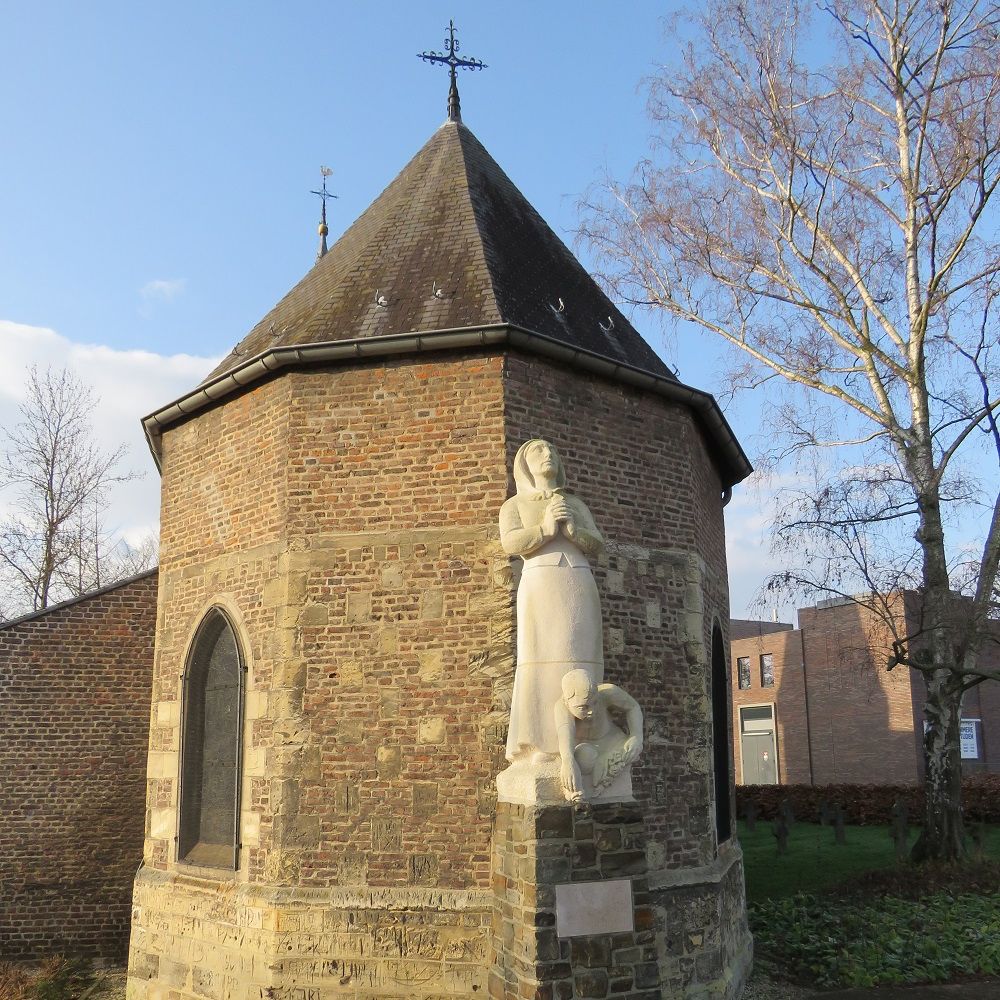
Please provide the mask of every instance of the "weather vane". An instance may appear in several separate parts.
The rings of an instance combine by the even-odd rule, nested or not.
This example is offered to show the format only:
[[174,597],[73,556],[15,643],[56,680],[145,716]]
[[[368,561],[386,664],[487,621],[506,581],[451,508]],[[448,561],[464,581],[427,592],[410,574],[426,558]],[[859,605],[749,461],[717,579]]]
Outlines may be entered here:
[[488,67],[481,60],[460,58],[457,54],[460,48],[460,42],[456,39],[453,20],[449,20],[448,36],[443,40],[447,50],[444,54],[434,51],[418,53],[418,57],[427,62],[448,65],[450,70],[450,84],[448,102],[448,120],[453,121],[461,121],[460,103],[457,85],[456,68],[480,70]]
[[321,166],[322,184],[322,189],[318,191],[314,190],[310,192],[320,197],[322,202],[321,221],[318,230],[320,237],[320,246],[317,256],[317,261],[327,254],[327,239],[328,231],[326,209],[328,199],[338,197],[337,195],[327,191],[327,178],[333,174],[332,169],[326,166]]

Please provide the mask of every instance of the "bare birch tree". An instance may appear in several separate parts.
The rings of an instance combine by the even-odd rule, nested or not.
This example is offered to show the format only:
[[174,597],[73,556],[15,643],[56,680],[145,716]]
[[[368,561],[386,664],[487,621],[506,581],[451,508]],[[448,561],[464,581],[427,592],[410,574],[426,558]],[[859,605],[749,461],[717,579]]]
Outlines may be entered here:
[[43,609],[52,603],[116,581],[155,563],[155,547],[146,542],[134,549],[108,536],[102,521],[111,487],[134,478],[133,473],[117,471],[125,451],[124,446],[106,453],[94,441],[90,419],[95,403],[93,393],[70,372],[32,369],[28,373],[26,398],[20,409],[21,420],[5,433],[4,452],[0,460],[0,498],[8,511],[0,520],[0,578],[4,582],[5,616]]
[[[847,455],[822,492],[805,493],[783,524],[786,532],[812,534],[805,570],[788,580],[837,589],[849,579],[869,579],[876,588],[916,585],[921,598],[920,626],[898,636],[890,663],[918,670],[926,683],[926,817],[913,857],[955,858],[962,855],[959,725],[963,693],[989,676],[980,655],[996,605],[997,568],[1000,557],[998,292],[1000,288],[1000,235],[992,202],[1000,169],[1000,10],[996,3],[946,0],[827,0],[816,7],[793,0],[710,0],[677,28],[687,39],[676,63],[663,68],[651,84],[650,109],[656,128],[655,153],[626,185],[610,182],[587,202],[582,234],[602,260],[606,279],[624,300],[666,311],[684,334],[696,326],[735,348],[732,386],[739,390],[783,379],[796,404],[781,408],[786,444],[793,452],[842,445]],[[960,504],[981,506],[983,526],[973,554],[957,552],[948,511]],[[879,566],[879,532],[917,538],[892,565]]]

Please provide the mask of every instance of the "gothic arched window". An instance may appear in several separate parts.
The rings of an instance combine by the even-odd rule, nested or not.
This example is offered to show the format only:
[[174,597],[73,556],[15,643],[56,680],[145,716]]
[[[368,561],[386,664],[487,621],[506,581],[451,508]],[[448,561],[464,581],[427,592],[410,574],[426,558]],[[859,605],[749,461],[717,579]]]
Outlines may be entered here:
[[212,608],[199,627],[190,651],[184,676],[178,838],[178,859],[189,863],[235,869],[237,865],[238,825],[241,770],[242,716],[244,664],[234,628],[220,609]]
[[732,836],[732,824],[730,795],[731,773],[731,755],[729,735],[730,707],[730,683],[728,661],[720,627],[717,622],[713,627],[712,642],[712,664],[711,683],[713,728],[714,771],[715,781],[717,842],[720,844]]

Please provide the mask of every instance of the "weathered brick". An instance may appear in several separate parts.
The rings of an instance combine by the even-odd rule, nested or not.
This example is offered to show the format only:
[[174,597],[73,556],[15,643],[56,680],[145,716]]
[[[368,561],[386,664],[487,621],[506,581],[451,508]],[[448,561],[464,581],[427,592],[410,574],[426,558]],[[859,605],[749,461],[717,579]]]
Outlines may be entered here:
[[[171,804],[172,777],[146,774],[147,740],[162,751],[176,750],[171,727],[179,717],[174,687],[166,691],[153,716],[159,724],[150,732],[150,698],[158,579],[155,572],[0,628],[0,917],[0,956],[11,961],[33,959],[58,952],[121,961],[128,945],[133,876],[141,858],[146,806],[154,813]],[[154,975],[155,960],[139,955],[136,976]]]

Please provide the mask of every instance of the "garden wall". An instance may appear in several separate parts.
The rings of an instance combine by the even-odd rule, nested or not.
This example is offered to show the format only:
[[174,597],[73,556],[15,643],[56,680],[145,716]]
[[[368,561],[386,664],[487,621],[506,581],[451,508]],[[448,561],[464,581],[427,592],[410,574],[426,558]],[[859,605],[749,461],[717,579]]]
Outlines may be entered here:
[[0,627],[0,960],[21,961],[62,953],[113,961],[125,956],[128,940],[133,877],[142,857],[146,757],[158,575],[155,570],[106,589]]

